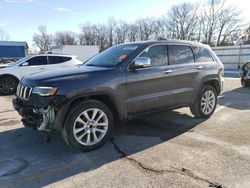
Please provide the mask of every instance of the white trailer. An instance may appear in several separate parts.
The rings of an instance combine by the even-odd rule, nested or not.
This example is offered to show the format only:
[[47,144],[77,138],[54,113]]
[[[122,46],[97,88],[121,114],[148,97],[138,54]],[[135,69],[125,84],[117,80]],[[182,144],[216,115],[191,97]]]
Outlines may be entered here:
[[78,59],[84,62],[94,56],[99,53],[99,47],[97,46],[93,46],[75,45],[63,45],[59,46],[56,46],[52,47],[52,53],[65,54],[70,55],[74,55],[78,57]]

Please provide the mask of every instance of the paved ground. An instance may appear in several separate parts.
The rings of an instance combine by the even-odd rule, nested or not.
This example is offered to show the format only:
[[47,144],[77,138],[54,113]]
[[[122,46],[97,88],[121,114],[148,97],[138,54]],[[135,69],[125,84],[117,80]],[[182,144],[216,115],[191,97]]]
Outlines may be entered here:
[[56,187],[165,187],[250,187],[250,89],[241,87],[237,78],[227,78],[225,84],[226,90],[219,100],[219,104],[216,112],[213,117],[208,120],[194,119],[187,108],[150,116],[130,122],[124,127],[119,127],[111,140],[100,149],[89,153],[75,153],[65,145],[60,136],[56,135],[52,142],[47,144],[43,140],[43,134],[22,127],[19,116],[13,110],[11,104],[11,97],[0,97],[0,187],[39,187],[43,186]]

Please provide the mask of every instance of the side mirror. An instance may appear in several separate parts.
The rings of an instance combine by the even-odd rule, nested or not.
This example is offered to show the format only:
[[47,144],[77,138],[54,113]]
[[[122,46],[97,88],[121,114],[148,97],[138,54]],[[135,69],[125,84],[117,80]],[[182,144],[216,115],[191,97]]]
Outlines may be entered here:
[[24,66],[28,66],[30,64],[27,62],[25,62],[21,65]]
[[151,62],[150,58],[146,57],[137,57],[135,60],[134,64],[134,68],[136,69],[141,68],[146,68],[151,66]]

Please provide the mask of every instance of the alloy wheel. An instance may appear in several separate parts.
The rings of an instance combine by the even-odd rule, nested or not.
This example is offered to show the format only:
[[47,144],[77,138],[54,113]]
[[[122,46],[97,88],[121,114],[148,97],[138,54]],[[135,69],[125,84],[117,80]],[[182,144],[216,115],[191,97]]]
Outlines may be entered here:
[[92,108],[86,110],[79,115],[76,119],[73,126],[73,134],[76,140],[81,144],[86,146],[90,146],[95,144],[99,142],[103,139],[107,132],[109,124],[107,116],[102,110],[96,108]]

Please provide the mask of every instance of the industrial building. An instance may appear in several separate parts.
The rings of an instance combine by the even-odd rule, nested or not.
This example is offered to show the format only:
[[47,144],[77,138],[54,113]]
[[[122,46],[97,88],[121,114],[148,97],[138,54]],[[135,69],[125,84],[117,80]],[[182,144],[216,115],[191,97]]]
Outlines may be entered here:
[[11,41],[0,41],[0,60],[3,59],[19,59],[26,56],[28,53],[28,46],[27,42]]

